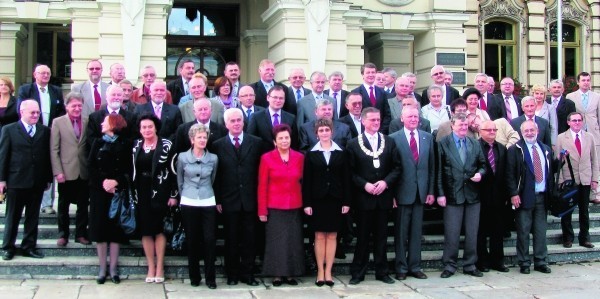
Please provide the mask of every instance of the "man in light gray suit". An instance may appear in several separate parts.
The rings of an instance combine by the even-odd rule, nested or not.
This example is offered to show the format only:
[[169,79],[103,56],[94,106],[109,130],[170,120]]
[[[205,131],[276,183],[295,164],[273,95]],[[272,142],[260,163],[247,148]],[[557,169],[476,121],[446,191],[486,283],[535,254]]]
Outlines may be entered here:
[[419,110],[414,107],[405,107],[402,111],[401,119],[404,124],[404,128],[390,135],[400,153],[401,174],[396,188],[396,202],[397,206],[395,224],[395,263],[396,279],[403,280],[409,275],[419,279],[426,279],[427,275],[423,273],[420,266],[421,260],[421,241],[424,204],[430,205],[434,203],[435,162],[433,136],[427,132],[418,130],[419,120]]
[[319,141],[315,131],[315,123],[317,119],[328,119],[333,121],[334,126],[332,140],[344,150],[348,141],[353,138],[349,126],[337,120],[333,120],[334,114],[333,103],[327,99],[323,99],[318,102],[314,112],[315,116],[315,119],[303,124],[299,129],[300,149],[303,153],[309,150]]
[[[333,111],[337,111],[337,108],[334,99],[323,93],[325,87],[326,77],[325,73],[318,71],[314,71],[311,75],[310,81],[312,90],[312,92],[305,96],[300,99],[297,103],[297,110],[296,117],[297,127],[300,128],[304,123],[315,120],[316,116],[314,112],[316,107],[317,102],[323,99],[329,100],[333,105]],[[333,114],[334,119],[337,119],[337,115]]]
[[106,91],[109,85],[109,83],[101,82],[102,70],[102,65],[100,61],[96,59],[88,61],[87,70],[89,80],[72,86],[71,91],[79,93],[83,95],[84,102],[83,104],[82,117],[86,118],[93,112],[100,110],[101,106],[106,104]]

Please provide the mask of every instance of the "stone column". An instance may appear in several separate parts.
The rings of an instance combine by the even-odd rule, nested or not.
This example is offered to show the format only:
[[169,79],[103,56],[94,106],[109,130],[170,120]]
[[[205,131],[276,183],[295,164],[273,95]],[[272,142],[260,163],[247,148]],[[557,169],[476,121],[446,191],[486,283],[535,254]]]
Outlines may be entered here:
[[368,47],[370,60],[381,68],[386,67],[393,67],[399,75],[406,72],[412,72],[413,66],[413,60],[412,43],[414,40],[414,36],[410,34],[394,33],[380,33],[370,38],[365,42],[365,46]]
[[526,86],[534,84],[546,84],[547,78],[546,59],[547,49],[546,51],[545,20],[545,1],[541,0],[533,0],[526,3],[529,12],[528,19],[528,29],[526,39],[526,49],[520,51],[521,55],[527,55],[527,66],[528,72],[522,83]]
[[596,91],[596,92],[600,92],[600,0],[594,0],[590,2],[591,17],[590,42],[591,69],[592,81],[592,89]]
[[10,23],[0,23],[0,44],[0,65],[0,76],[5,76],[10,78],[15,86],[17,86],[25,72],[22,63],[26,61],[26,50],[25,52],[26,45],[24,42],[27,37],[27,30],[22,24]]
[[268,42],[267,30],[259,29],[254,29],[250,30],[243,31],[242,38],[243,44],[241,45],[244,49],[239,51],[245,53],[245,59],[241,59],[240,66],[242,70],[242,75],[245,80],[243,83],[252,83],[258,81],[259,78],[258,73],[258,67],[261,60],[267,58],[268,49],[267,40]]

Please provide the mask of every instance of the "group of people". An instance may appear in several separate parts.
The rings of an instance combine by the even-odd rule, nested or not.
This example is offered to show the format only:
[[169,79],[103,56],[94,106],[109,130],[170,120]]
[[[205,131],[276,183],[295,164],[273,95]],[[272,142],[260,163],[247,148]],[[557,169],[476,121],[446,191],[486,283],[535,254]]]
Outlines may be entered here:
[[[431,69],[432,84],[421,95],[415,94],[416,76],[410,72],[400,76],[390,67],[382,71],[381,87],[376,85],[377,67],[369,62],[361,67],[363,83],[352,91],[343,90],[343,73],[314,71],[309,78],[311,89],[304,88],[306,77],[301,68],[291,70],[289,87],[275,81],[275,63],[263,59],[258,70],[260,81],[242,85],[238,63],[228,63],[215,83],[215,98],[206,98],[207,78],[196,72],[193,60],[183,60],[178,67],[180,76],[167,84],[157,79],[153,66],[143,66],[140,75],[143,85],[136,89],[126,78],[122,64],[110,66],[111,83],[101,82],[102,63],[94,59],[87,64],[89,81],[74,85],[63,101],[61,90],[48,84],[51,69],[41,64],[34,69],[35,83],[22,85],[16,98],[9,78],[0,78],[0,193],[7,193],[7,213],[3,245],[5,261],[14,258],[18,223],[25,209],[25,224],[21,250],[24,256],[44,258],[36,248],[38,222],[42,195],[55,181],[58,187],[59,247],[69,244],[69,204],[77,204],[75,241],[85,245],[95,241],[99,260],[98,284],[108,280],[119,284],[118,263],[119,247],[130,238],[108,214],[113,196],[123,190],[131,190],[137,199],[137,228],[148,264],[146,283],[163,283],[166,240],[162,221],[172,207],[179,206],[186,235],[190,285],[201,285],[200,262],[203,258],[206,287],[216,289],[215,274],[217,217],[223,217],[225,240],[225,269],[228,286],[242,282],[254,287],[259,284],[254,275],[255,256],[262,258],[262,275],[273,277],[273,286],[298,284],[294,278],[305,273],[305,254],[316,263],[316,286],[334,286],[332,268],[341,234],[357,235],[350,284],[358,284],[366,278],[372,241],[376,280],[394,284],[389,272],[386,250],[388,220],[394,221],[395,279],[428,278],[421,268],[421,249],[424,206],[437,205],[444,210],[444,279],[456,273],[461,227],[465,224],[463,273],[479,277],[491,269],[509,272],[504,264],[503,241],[505,225],[514,220],[517,232],[517,257],[521,273],[530,273],[529,234],[533,234],[534,270],[550,274],[546,259],[546,204],[555,182],[554,175],[560,172],[559,183],[571,177],[560,162],[568,155],[580,190],[578,200],[580,219],[579,245],[590,248],[588,206],[590,200],[597,202],[600,96],[590,90],[590,74],[578,75],[579,89],[563,98],[564,87],[560,80],[551,81],[549,99],[544,86],[534,84],[531,97],[515,97],[512,78],[501,79],[501,95],[494,95],[490,77],[477,73],[473,87],[461,94],[451,86],[452,73],[437,65]],[[575,238],[569,214],[562,219],[563,245],[570,248]],[[308,223],[309,245],[305,252],[303,224]]]

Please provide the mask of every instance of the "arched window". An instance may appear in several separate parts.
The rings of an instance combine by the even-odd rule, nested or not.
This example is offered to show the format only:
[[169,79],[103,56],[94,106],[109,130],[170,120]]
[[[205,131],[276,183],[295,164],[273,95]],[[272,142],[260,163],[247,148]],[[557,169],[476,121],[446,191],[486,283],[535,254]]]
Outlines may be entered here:
[[487,22],[484,26],[484,46],[485,56],[484,69],[486,74],[494,77],[498,81],[504,77],[515,77],[516,71],[517,43],[516,38],[517,34],[516,29],[517,26],[512,23],[498,20],[494,20]]
[[563,44],[562,63],[563,74],[558,74],[558,45],[557,47],[558,36],[557,23],[555,22],[550,25],[549,31],[550,47],[550,74],[552,78],[574,77],[579,73],[580,65],[580,36],[578,28],[572,24],[566,23],[562,23],[562,40]]

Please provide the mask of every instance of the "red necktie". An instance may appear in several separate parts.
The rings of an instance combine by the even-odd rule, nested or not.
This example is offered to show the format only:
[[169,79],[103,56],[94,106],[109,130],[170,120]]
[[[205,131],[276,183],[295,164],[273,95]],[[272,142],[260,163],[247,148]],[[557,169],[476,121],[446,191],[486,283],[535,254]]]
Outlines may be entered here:
[[99,92],[97,88],[98,86],[99,85],[94,85],[94,93],[95,107],[95,111],[98,111],[100,109],[101,103],[101,97]]
[[487,107],[484,97],[485,99],[485,96],[481,98],[480,101],[480,109],[486,111],[487,111]]
[[234,146],[236,150],[240,148],[239,138],[238,137],[234,137],[233,140],[235,141]]
[[412,130],[410,133],[410,147],[414,161],[417,162],[419,157],[418,154],[418,150],[416,140],[414,136],[414,132]]
[[535,145],[532,146],[534,170],[535,179],[536,183],[538,183],[542,182],[543,178],[543,176],[541,166],[541,162],[539,154]]
[[370,88],[369,98],[371,103],[372,108],[373,107],[377,106],[376,105],[376,101],[374,93],[374,88],[372,85]]
[[578,136],[578,134],[576,134],[575,145],[576,148],[579,155],[581,156],[581,142]]

